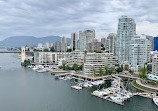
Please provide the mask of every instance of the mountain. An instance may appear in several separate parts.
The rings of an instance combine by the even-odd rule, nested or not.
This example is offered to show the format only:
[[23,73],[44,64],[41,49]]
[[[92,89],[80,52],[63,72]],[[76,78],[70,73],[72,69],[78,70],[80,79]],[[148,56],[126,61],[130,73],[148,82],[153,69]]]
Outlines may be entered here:
[[[0,46],[11,47],[19,47],[27,45],[33,46],[36,45],[37,47],[38,43],[40,43],[45,44],[46,42],[53,43],[59,41],[61,41],[61,37],[59,36],[50,36],[38,38],[33,36],[11,36],[13,37],[9,37],[1,41],[0,42]],[[70,44],[71,40],[70,38],[67,38],[68,43]]]

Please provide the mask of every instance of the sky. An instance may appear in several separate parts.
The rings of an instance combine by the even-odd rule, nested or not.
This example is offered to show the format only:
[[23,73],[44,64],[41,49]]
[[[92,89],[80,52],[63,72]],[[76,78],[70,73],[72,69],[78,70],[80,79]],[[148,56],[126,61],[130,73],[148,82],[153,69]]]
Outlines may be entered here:
[[0,0],[0,40],[4,39],[11,36],[30,36],[43,37],[51,35],[56,35],[70,37],[72,32],[76,32],[83,31],[89,29],[96,29],[96,38],[107,37],[109,33],[117,33],[117,28],[118,20],[122,15],[126,15],[135,19],[136,24],[136,28],[137,34],[144,34],[148,35],[157,36],[158,34],[158,0]]

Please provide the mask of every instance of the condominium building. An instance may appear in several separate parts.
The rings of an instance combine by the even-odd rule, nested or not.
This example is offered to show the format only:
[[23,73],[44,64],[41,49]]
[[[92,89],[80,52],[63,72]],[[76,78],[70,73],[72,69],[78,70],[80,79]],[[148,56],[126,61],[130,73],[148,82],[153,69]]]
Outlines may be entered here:
[[88,47],[88,44],[92,42],[92,41],[95,37],[95,30],[87,30],[83,32],[81,30],[79,33],[79,47],[80,51],[87,51]]
[[116,34],[114,33],[110,33],[107,38],[106,45],[106,51],[110,53],[113,53],[114,55],[115,47],[115,42]]
[[101,44],[105,45],[103,46],[106,47],[106,38],[101,38]]
[[151,57],[150,53],[152,50],[152,44],[150,40],[146,39],[146,36],[144,35],[140,35],[142,36],[135,36],[135,37],[131,39],[129,50],[129,62],[131,66],[131,69],[135,71],[139,71],[139,68],[144,67],[145,63],[149,62],[151,61]]
[[72,52],[69,54],[69,59],[67,65],[72,66],[73,66],[73,64],[83,65],[84,63],[85,57],[85,53],[78,50],[76,50]]
[[131,39],[136,33],[136,24],[133,18],[127,17],[128,16],[123,16],[120,18],[119,19],[117,34],[115,45],[116,54],[115,52],[115,54],[120,62],[129,61],[129,47]]
[[78,34],[76,33],[72,33],[71,36],[71,49],[73,50],[77,50],[78,48]]
[[61,50],[61,42],[55,42],[53,45],[54,49],[56,52],[60,52]]
[[154,55],[152,59],[152,74],[158,76],[158,51],[154,51]]
[[91,43],[88,43],[88,47],[87,51],[92,52],[94,52],[96,50],[97,51],[101,51],[101,42],[98,42],[98,39],[93,39]]
[[63,37],[61,39],[61,52],[66,52],[67,50],[67,38]]
[[84,74],[89,75],[93,75],[94,73],[94,69],[96,72],[96,74],[99,74],[100,68],[104,71],[105,71],[105,66],[107,66],[111,67],[115,66],[116,62],[116,58],[114,57],[112,53],[87,53],[85,59],[86,57],[84,65]]
[[42,43],[38,43],[37,50],[43,50],[44,48]]
[[48,42],[46,42],[44,46],[45,49],[49,49],[50,47],[50,43]]
[[61,60],[62,59],[66,61],[69,61],[69,57],[70,53],[68,52],[34,52],[34,62],[37,64],[56,64],[57,65],[60,59]]

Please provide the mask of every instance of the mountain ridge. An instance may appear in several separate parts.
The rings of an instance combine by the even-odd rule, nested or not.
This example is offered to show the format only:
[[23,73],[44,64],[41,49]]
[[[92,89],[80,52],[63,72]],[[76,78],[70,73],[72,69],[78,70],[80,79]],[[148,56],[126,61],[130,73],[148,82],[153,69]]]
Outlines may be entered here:
[[[46,42],[53,43],[59,41],[61,41],[61,37],[59,36],[50,36],[42,37],[28,36],[13,36],[9,37],[1,41],[0,42],[0,46],[11,47],[19,47],[28,45],[33,46],[37,46],[39,42],[40,43],[45,44]],[[70,38],[67,38],[67,41],[70,45],[71,40]]]

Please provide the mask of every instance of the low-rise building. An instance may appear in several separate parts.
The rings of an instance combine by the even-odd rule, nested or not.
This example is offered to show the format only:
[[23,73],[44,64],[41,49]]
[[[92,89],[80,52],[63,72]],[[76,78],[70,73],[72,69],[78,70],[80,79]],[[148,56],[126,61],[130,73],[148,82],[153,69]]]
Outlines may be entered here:
[[98,75],[101,68],[104,72],[105,70],[105,66],[111,67],[115,66],[116,62],[116,60],[112,53],[87,53],[85,59],[86,57],[84,65],[84,74],[89,75],[93,75],[94,73],[94,69],[96,73],[96,75],[97,73]]

